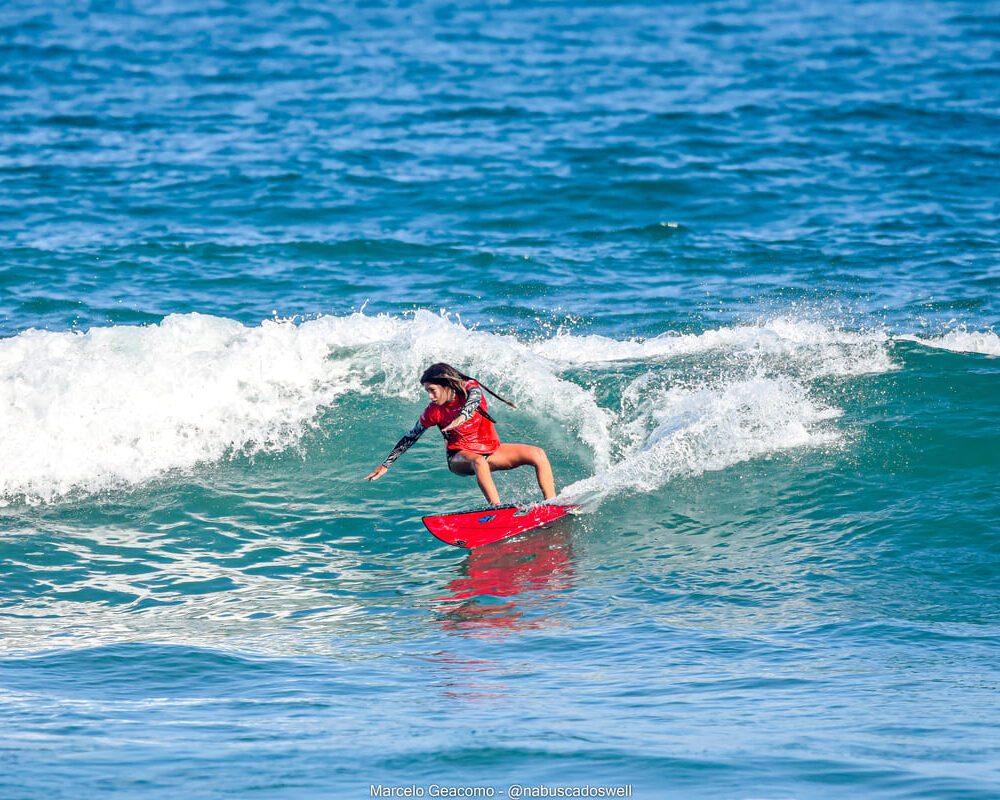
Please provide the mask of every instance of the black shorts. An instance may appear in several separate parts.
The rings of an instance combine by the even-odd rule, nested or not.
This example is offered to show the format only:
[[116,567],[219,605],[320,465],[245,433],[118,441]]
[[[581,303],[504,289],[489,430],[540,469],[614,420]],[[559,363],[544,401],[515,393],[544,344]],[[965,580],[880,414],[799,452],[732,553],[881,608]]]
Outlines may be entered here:
[[[449,465],[454,457],[458,455],[461,451],[460,450],[448,449],[446,451],[447,457],[447,461]],[[486,460],[494,453],[490,453],[486,454],[482,454]]]

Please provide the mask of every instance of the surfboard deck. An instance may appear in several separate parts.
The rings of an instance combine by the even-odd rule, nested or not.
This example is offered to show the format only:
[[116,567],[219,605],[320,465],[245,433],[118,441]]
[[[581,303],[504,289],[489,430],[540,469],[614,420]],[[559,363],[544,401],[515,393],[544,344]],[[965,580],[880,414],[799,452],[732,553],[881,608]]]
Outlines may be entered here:
[[505,506],[441,515],[423,517],[424,524],[435,537],[448,544],[469,549],[500,541],[549,524],[567,515],[575,506],[541,505],[527,507]]

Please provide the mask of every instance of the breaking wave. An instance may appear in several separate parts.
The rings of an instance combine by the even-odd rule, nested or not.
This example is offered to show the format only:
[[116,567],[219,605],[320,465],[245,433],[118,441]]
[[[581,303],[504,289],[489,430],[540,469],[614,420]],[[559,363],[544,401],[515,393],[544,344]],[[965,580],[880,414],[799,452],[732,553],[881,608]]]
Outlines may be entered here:
[[643,340],[566,333],[532,339],[480,330],[450,317],[421,311],[405,316],[350,314],[297,321],[272,319],[254,326],[203,314],[170,315],[157,325],[97,327],[86,332],[27,331],[0,342],[0,403],[6,410],[0,426],[0,496],[7,502],[52,502],[72,491],[95,492],[142,483],[167,473],[238,455],[281,451],[297,445],[346,395],[417,399],[416,377],[430,361],[451,361],[513,399],[527,414],[559,424],[592,467],[592,474],[566,489],[565,497],[628,490],[648,491],[677,476],[721,468],[774,451],[831,442],[839,433],[830,423],[840,412],[818,396],[811,382],[815,377],[882,372],[893,368],[885,335],[850,332],[812,322],[779,319],[688,334],[669,333]]

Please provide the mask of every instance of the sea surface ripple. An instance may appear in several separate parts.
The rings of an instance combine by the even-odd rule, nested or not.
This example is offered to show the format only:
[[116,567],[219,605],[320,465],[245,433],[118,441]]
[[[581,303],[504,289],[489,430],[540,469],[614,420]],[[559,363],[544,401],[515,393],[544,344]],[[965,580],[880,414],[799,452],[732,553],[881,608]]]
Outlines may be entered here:
[[[1000,7],[973,0],[566,3],[119,0],[9,0],[0,7],[0,566],[0,798],[350,798],[382,786],[632,786],[636,798],[995,798],[1000,792],[1000,110]],[[436,542],[419,517],[480,504],[475,483],[449,473],[433,430],[376,484],[363,480],[427,403],[416,378],[429,362],[450,361],[518,404],[496,410],[501,438],[545,446],[562,492],[581,512],[535,534],[466,553]],[[529,474],[498,475],[504,500],[530,503],[538,493]]]

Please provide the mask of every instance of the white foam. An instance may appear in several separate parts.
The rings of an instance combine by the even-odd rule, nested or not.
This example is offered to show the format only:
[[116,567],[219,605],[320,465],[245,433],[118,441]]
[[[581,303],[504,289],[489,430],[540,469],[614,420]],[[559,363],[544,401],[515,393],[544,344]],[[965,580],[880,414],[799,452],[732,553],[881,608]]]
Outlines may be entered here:
[[326,316],[296,324],[274,319],[250,328],[231,320],[197,314],[167,316],[160,325],[95,328],[85,333],[28,331],[0,343],[0,498],[49,501],[76,489],[92,492],[147,481],[167,471],[218,460],[236,452],[274,452],[295,445],[319,411],[350,390],[419,398],[418,375],[431,361],[441,360],[473,366],[484,381],[576,432],[593,454],[595,467],[608,465],[607,415],[590,392],[559,377],[514,337],[482,333],[444,317],[421,312],[410,318],[362,315]]
[[853,332],[815,322],[779,317],[755,324],[712,329],[696,334],[665,333],[651,338],[618,340],[598,335],[578,336],[563,333],[531,345],[534,352],[549,359],[571,365],[595,364],[618,361],[645,361],[708,353],[719,350],[777,357],[798,362],[811,375],[854,375],[883,372],[894,368],[886,347],[888,336],[880,331]]
[[[74,490],[93,492],[147,481],[174,469],[187,469],[237,454],[276,451],[295,446],[323,410],[349,392],[422,399],[417,377],[430,362],[447,361],[475,375],[535,418],[551,420],[579,441],[597,476],[580,484],[651,487],[695,469],[711,469],[772,450],[822,441],[824,435],[812,427],[824,410],[809,398],[807,381],[826,370],[846,375],[891,367],[882,339],[784,319],[691,335],[666,334],[646,341],[566,334],[531,340],[479,330],[448,316],[421,311],[408,316],[323,316],[299,323],[272,319],[255,326],[201,314],[171,315],[158,325],[98,327],[85,333],[28,331],[0,342],[0,500],[52,501]],[[625,359],[644,362],[647,372],[615,392],[621,404],[602,407],[594,391],[570,379],[574,367],[598,372],[600,362]],[[704,377],[702,365],[681,375],[663,367],[663,356],[704,352],[706,364],[726,363],[725,376]],[[764,371],[751,359],[738,360],[738,375],[729,364],[734,353],[768,353],[774,362]],[[412,420],[399,420],[401,432]]]
[[607,496],[627,492],[650,492],[679,476],[695,476],[707,471],[720,470],[741,462],[788,449],[829,444],[838,438],[838,432],[822,428],[821,422],[840,416],[840,411],[812,399],[805,388],[791,380],[757,377],[713,387],[675,387],[655,394],[648,400],[651,429],[639,442],[633,435],[634,447],[609,470],[566,487],[559,497],[567,502],[589,505]]
[[975,332],[962,329],[957,329],[940,336],[927,338],[914,335],[903,335],[896,338],[900,340],[914,342],[926,347],[964,353],[973,353],[994,356],[1000,356],[1000,336],[992,331]]
[[114,485],[146,481],[168,470],[219,459],[232,449],[277,450],[293,444],[316,411],[352,385],[342,364],[329,360],[329,344],[310,327],[270,321],[250,329],[230,320],[196,314],[169,316],[159,326],[95,328],[86,333],[29,331],[0,342],[0,406],[5,410],[0,430],[0,496],[48,500],[77,488],[96,492]]

